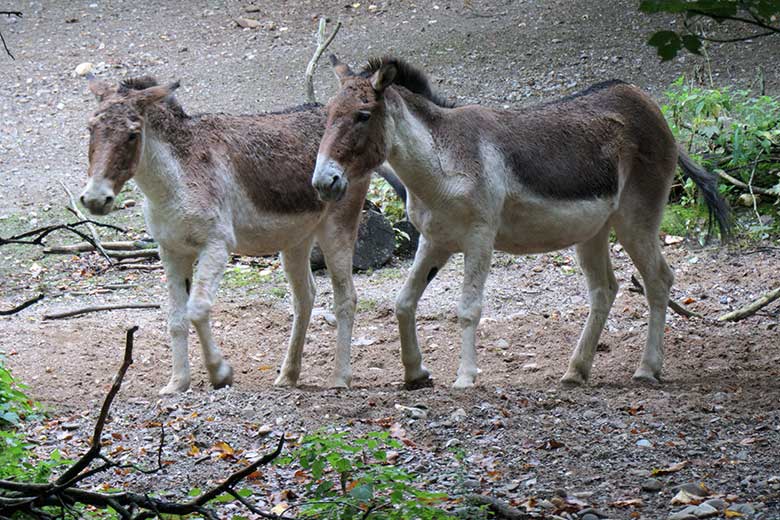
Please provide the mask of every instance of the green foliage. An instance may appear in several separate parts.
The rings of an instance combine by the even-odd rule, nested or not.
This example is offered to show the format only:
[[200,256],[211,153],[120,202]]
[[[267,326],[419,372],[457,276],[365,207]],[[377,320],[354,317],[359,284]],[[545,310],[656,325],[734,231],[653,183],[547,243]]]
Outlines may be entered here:
[[[776,23],[780,15],[780,3],[776,0],[642,0],[640,4],[640,11],[648,14],[661,13],[668,13],[682,16],[685,31],[679,32],[665,30],[654,33],[647,43],[657,48],[658,53],[663,61],[673,59],[683,47],[692,53],[700,54],[703,40],[724,41],[739,41],[759,37],[780,35],[780,26]],[[755,32],[746,36],[724,40],[706,37],[693,27],[697,19],[712,19],[720,23],[729,20],[753,27]]]
[[299,517],[326,520],[349,520],[370,518],[376,520],[442,520],[449,517],[446,512],[435,506],[446,499],[446,495],[423,491],[416,485],[417,477],[388,460],[388,452],[401,449],[402,445],[386,432],[372,432],[363,437],[348,439],[346,433],[316,434],[304,437],[299,447],[289,456],[280,460],[279,464],[297,464],[308,480],[306,484],[307,495],[300,509]]
[[0,357],[0,479],[16,479],[34,482],[46,482],[53,469],[65,463],[59,452],[55,450],[46,460],[36,460],[31,452],[31,445],[17,429],[24,420],[35,416],[37,412],[35,404],[24,392],[24,386],[16,382],[9,370],[5,368]]
[[23,393],[24,387],[16,382],[8,369],[4,368],[2,356],[0,359],[0,428],[18,425],[25,416],[33,412],[33,402]]
[[373,176],[370,185],[367,197],[370,201],[380,208],[383,214],[392,224],[405,219],[405,209],[403,201],[400,199],[390,184],[382,178],[378,176]]
[[[665,93],[667,103],[662,106],[662,110],[677,140],[687,148],[692,157],[710,171],[725,173],[744,183],[780,194],[780,100],[767,96],[754,96],[749,90],[708,89],[690,85],[681,76]],[[681,179],[682,190],[674,193],[673,197],[684,206],[691,206],[696,204],[696,187],[690,180]],[[737,196],[744,191],[720,179],[720,193],[732,199],[733,206]]]

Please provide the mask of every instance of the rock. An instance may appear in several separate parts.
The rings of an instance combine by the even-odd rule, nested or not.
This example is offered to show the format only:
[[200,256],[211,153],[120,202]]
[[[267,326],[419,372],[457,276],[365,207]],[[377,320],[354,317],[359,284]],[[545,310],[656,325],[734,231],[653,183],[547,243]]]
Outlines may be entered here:
[[750,504],[744,503],[746,504],[733,504],[729,506],[726,510],[726,512],[730,511],[738,513],[747,516],[753,515],[755,512],[755,508]]
[[718,516],[720,513],[718,509],[706,503],[702,503],[696,507],[693,513],[698,518],[709,518],[714,516]]
[[249,18],[240,17],[235,20],[237,25],[242,28],[254,29],[259,27],[263,24],[257,20]]
[[652,443],[646,439],[638,439],[640,440],[636,441],[636,445],[639,447],[643,447],[647,448],[652,447]]
[[414,257],[418,246],[420,234],[411,222],[407,220],[402,220],[393,225],[394,230],[397,238],[396,242],[395,253],[399,258],[410,258]]
[[[394,231],[388,220],[376,210],[364,210],[359,229],[353,257],[353,267],[358,270],[376,269],[384,265],[389,260],[393,253],[395,245]],[[326,268],[324,256],[320,247],[316,244],[312,250],[310,259],[312,271]]]
[[539,369],[538,364],[534,363],[528,363],[522,366],[522,370],[532,372],[538,371]]
[[403,413],[407,416],[415,420],[420,419],[426,418],[428,414],[428,409],[423,405],[406,406],[399,404],[394,404],[395,409]]
[[94,67],[92,63],[88,62],[85,62],[78,65],[75,69],[75,73],[79,76],[85,76],[91,72]]
[[355,269],[361,270],[374,269],[383,266],[392,256],[395,246],[395,233],[388,220],[380,213],[374,210],[364,210],[358,232],[358,236],[353,257],[353,265]]
[[450,419],[454,421],[460,421],[466,418],[468,416],[463,408],[458,408],[451,414]]
[[724,499],[717,498],[707,500],[703,503],[715,508],[719,511],[725,510],[728,504]]
[[598,520],[601,518],[600,517],[594,514],[590,513],[585,513],[584,515],[580,516],[580,520]]
[[641,487],[642,491],[651,492],[660,492],[663,488],[663,483],[658,479],[654,478],[650,478],[641,483]]
[[761,200],[760,196],[756,195],[751,195],[750,193],[746,193],[741,195],[738,199],[739,204],[746,207],[752,207],[756,204],[760,204]]
[[137,205],[137,201],[133,199],[127,199],[123,202],[122,207],[124,208],[128,208],[133,207]]
[[680,510],[672,513],[668,516],[668,520],[696,520],[697,518],[694,513],[697,507],[698,506],[688,506]]
[[472,489],[479,489],[481,485],[478,479],[470,478],[465,480],[464,480],[463,484],[465,488]]

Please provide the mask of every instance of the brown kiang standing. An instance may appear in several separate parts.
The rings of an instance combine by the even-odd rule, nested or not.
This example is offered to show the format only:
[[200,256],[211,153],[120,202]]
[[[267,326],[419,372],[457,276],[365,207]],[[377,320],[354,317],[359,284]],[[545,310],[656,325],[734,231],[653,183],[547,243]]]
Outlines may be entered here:
[[159,393],[183,392],[191,385],[187,341],[190,321],[197,331],[211,382],[215,388],[232,384],[233,374],[213,339],[209,316],[230,253],[257,256],[281,251],[284,269],[292,289],[294,316],[289,348],[275,385],[296,385],[300,374],[302,351],[316,293],[309,258],[315,239],[322,249],[333,282],[334,308],[338,324],[335,364],[329,385],[346,388],[351,382],[350,347],[356,301],[352,278],[352,256],[360,215],[370,180],[367,176],[351,185],[342,204],[321,202],[310,181],[325,122],[324,109],[318,105],[305,105],[276,113],[236,116],[220,114],[187,115],[172,95],[179,83],[162,86],[148,76],[112,85],[93,78],[88,85],[100,103],[89,123],[89,180],[80,201],[93,214],[106,215],[125,182],[133,178],[145,196],[144,210],[149,232],[158,241],[169,290],[169,325],[173,362],[171,380]]
[[418,301],[429,282],[455,252],[464,252],[464,281],[457,313],[462,332],[462,352],[455,388],[472,387],[478,374],[475,345],[476,329],[481,316],[483,292],[494,249],[520,254],[542,253],[575,245],[578,261],[587,281],[591,305],[587,321],[562,382],[582,385],[589,377],[596,346],[618,289],[609,256],[609,232],[613,229],[644,279],[650,311],[646,348],[633,378],[657,383],[662,370],[665,315],[673,274],[662,255],[657,234],[677,164],[699,187],[725,238],[729,227],[728,208],[717,193],[715,178],[696,165],[679,149],[657,105],[637,87],[618,81],[606,82],[560,100],[519,110],[500,110],[478,106],[453,107],[434,93],[423,73],[394,57],[373,60],[357,75],[331,55],[342,89],[329,101],[327,127],[320,146],[313,184],[324,200],[337,200],[381,162],[388,161],[408,189],[408,215],[422,235],[413,265],[396,303],[405,380],[410,387],[428,383],[430,374],[423,364],[416,333],[415,316]]

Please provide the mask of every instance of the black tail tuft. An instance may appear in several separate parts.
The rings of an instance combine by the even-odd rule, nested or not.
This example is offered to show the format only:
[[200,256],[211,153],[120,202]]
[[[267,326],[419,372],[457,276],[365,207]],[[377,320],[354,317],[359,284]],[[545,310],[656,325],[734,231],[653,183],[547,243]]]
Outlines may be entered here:
[[727,242],[731,235],[732,227],[731,212],[725,200],[719,195],[717,187],[717,177],[693,161],[681,148],[678,154],[678,163],[682,170],[684,176],[692,180],[698,186],[709,212],[708,227],[708,238],[711,236],[716,222],[723,242]]

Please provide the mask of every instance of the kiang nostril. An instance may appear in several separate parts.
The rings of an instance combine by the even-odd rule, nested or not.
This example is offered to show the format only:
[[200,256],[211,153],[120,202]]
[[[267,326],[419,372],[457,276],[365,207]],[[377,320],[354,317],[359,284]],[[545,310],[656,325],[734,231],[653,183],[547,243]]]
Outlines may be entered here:
[[84,195],[81,195],[79,199],[82,205],[86,206],[85,199]]
[[340,180],[340,176],[338,175],[334,175],[331,183],[331,187],[334,187],[339,180]]
[[113,202],[114,198],[113,196],[107,196],[105,200],[104,205],[107,205]]

